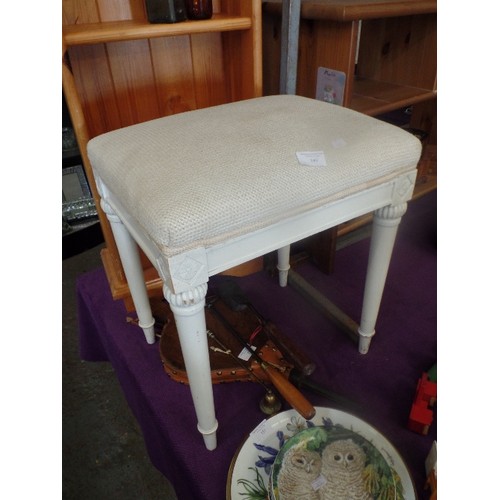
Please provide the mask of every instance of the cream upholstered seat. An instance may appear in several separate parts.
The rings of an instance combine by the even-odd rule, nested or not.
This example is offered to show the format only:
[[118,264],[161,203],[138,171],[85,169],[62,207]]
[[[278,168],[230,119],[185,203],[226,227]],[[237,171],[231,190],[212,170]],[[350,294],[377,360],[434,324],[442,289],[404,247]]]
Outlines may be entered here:
[[[167,257],[192,248],[211,245],[268,226],[289,216],[318,207],[415,168],[420,152],[420,141],[395,127],[353,111],[314,100],[295,96],[270,96],[176,115],[117,130],[93,139],[88,146],[89,157],[98,175],[127,211],[159,246]],[[295,152],[324,151],[327,167],[304,167],[299,164]]]
[[164,282],[164,292],[174,314],[200,430],[209,449],[215,448],[217,423],[212,393],[204,311],[205,297],[209,276],[277,249],[281,285],[286,286],[290,243],[374,210],[373,234],[359,332],[359,351],[366,354],[375,331],[375,324],[397,228],[413,190],[421,147],[418,139],[396,127],[348,109],[299,96],[281,95],[253,99],[166,117],[103,134],[88,142],[88,153],[101,197],[101,205],[110,221],[137,313],[148,342],[154,342],[153,321],[145,287],[136,243],[143,249]]

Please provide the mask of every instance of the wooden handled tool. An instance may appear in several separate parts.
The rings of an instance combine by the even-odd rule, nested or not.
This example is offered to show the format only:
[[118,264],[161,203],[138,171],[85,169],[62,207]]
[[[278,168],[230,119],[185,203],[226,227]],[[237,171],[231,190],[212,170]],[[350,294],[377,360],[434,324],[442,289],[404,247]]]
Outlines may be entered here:
[[264,330],[270,340],[279,348],[282,353],[303,375],[308,376],[315,370],[316,366],[295,344],[278,330],[275,325],[265,319],[256,309],[234,281],[226,280],[219,285],[217,290],[224,303],[234,311],[242,311],[248,307],[254,313],[261,323]]
[[[272,323],[265,321],[259,316],[263,322],[263,327],[269,339],[275,343],[279,348],[287,359],[300,371],[302,375],[307,376],[311,375],[316,368],[316,364],[306,357],[303,352],[298,349],[292,342],[292,341],[282,334],[278,328]],[[252,306],[252,311],[256,312],[253,307]]]
[[224,326],[243,347],[247,349],[250,355],[261,367],[264,370],[272,384],[285,400],[299,413],[307,420],[312,419],[315,415],[316,411],[313,406],[303,395],[284,375],[264,361],[240,335],[236,330],[217,309],[213,303],[207,305],[207,309],[213,313]]
[[340,407],[352,413],[360,413],[364,408],[361,404],[340,394],[333,392],[328,388],[317,383],[308,378],[303,377],[300,373],[292,369],[288,375],[288,379],[299,389],[305,389],[310,391],[334,402],[336,408]]

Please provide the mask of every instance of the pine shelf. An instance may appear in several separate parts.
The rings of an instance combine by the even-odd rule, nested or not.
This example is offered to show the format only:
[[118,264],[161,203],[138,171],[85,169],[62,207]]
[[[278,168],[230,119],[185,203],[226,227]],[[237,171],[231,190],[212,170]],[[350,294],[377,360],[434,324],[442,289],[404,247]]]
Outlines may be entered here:
[[169,24],[153,24],[145,22],[132,20],[112,21],[101,23],[76,24],[63,26],[63,39],[67,46],[83,45],[154,38],[230,31],[248,30],[252,28],[252,19],[248,17],[231,16],[226,14],[215,14],[211,20],[187,21]]

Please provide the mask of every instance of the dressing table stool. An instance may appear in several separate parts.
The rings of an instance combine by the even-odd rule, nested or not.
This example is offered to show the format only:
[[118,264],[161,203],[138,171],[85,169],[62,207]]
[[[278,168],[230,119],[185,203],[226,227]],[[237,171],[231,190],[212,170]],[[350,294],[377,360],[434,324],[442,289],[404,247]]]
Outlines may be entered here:
[[209,277],[277,249],[280,286],[286,286],[290,244],[364,214],[374,212],[373,230],[359,331],[359,352],[367,353],[372,338],[398,225],[413,191],[421,149],[421,143],[410,134],[396,127],[354,111],[308,98],[291,95],[278,95],[251,99],[178,114],[119,129],[96,137],[88,143],[88,154],[95,176],[102,207],[110,221],[139,321],[148,342],[154,343],[153,318],[147,294],[137,244],[157,270],[163,282],[163,291],[174,315],[200,432],[208,449],[215,450],[217,424],[212,390],[204,307]]

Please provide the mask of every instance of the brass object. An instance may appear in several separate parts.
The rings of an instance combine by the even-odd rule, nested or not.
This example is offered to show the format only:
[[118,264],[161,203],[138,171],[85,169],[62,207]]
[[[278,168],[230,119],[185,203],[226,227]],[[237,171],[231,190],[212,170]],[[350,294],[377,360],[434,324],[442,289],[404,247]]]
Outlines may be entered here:
[[268,390],[260,402],[260,408],[263,413],[267,415],[273,415],[279,412],[281,408],[282,404],[281,402],[272,391]]

